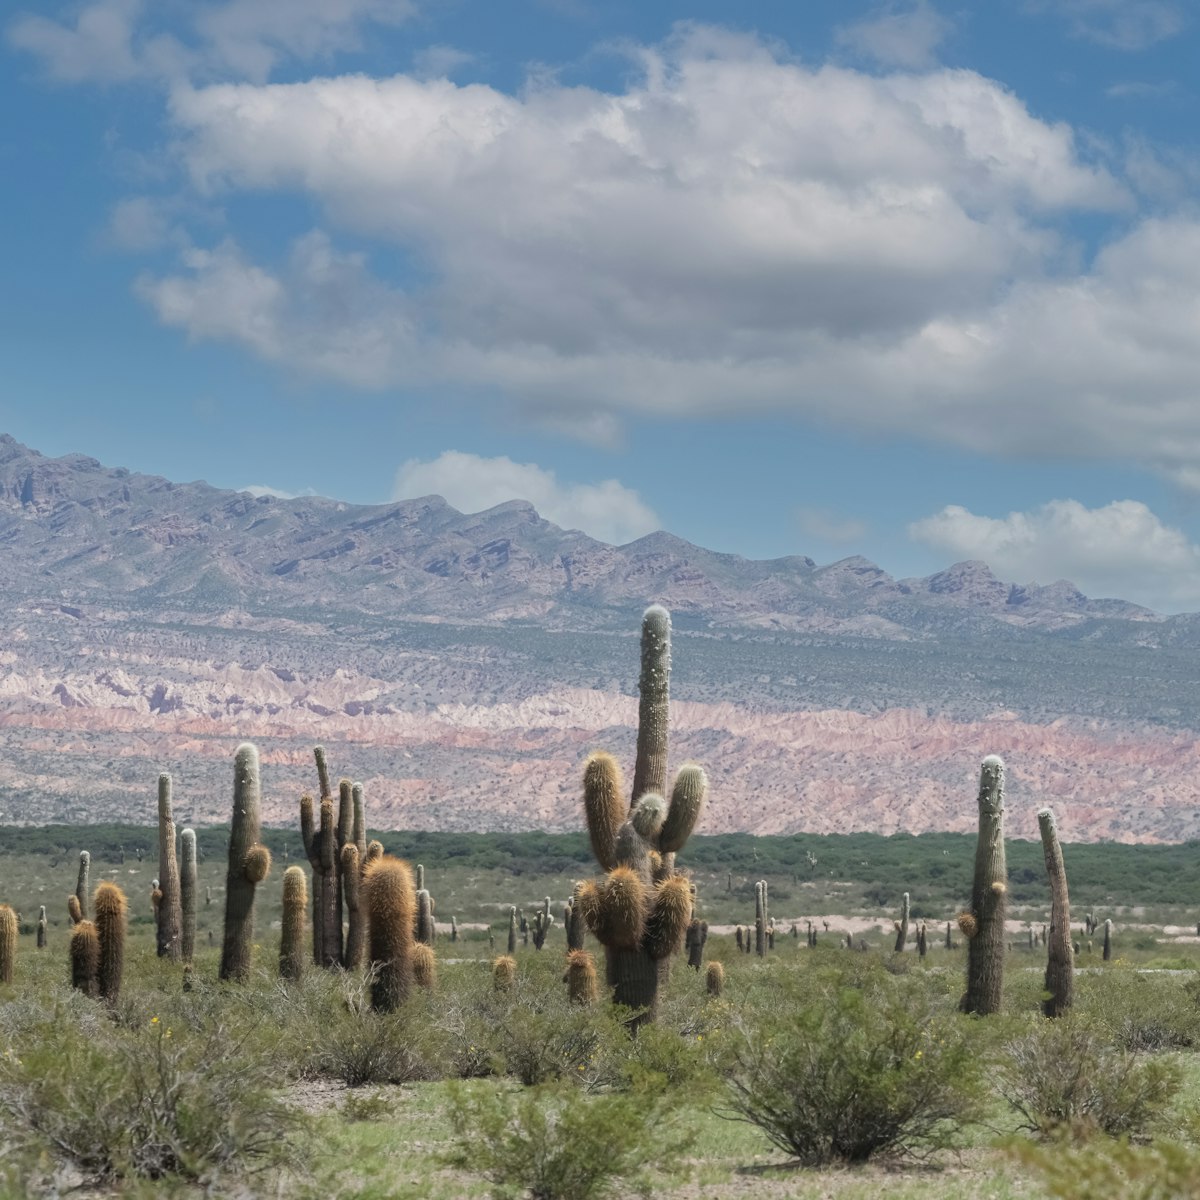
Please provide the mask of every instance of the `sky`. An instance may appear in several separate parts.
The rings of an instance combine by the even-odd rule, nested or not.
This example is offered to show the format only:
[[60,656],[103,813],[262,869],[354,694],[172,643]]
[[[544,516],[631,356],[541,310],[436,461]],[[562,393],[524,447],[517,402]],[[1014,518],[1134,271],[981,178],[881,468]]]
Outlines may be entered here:
[[1200,12],[1185,0],[639,2],[628,0],[47,0],[18,4],[0,22],[0,429],[50,456],[73,452],[172,479],[373,503],[436,493],[466,512],[521,497],[554,522],[620,544],[662,527],[697,544],[758,559],[804,553],[822,563],[861,553],[902,578],[980,557],[1007,581],[1071,580],[1091,595],[1124,597],[1169,613],[1200,608]]

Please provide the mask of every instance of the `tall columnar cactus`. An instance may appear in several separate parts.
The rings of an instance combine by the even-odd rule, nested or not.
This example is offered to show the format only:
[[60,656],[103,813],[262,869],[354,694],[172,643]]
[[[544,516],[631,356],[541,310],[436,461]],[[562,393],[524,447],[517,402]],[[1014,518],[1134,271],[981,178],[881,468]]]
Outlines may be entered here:
[[167,772],[158,776],[159,888],[161,895],[158,911],[156,948],[158,956],[177,961],[182,954],[182,918],[179,869],[176,850],[176,827],[173,819],[172,798],[172,778]]
[[80,910],[79,920],[85,919],[89,914],[90,874],[90,855],[88,851],[84,850],[79,853],[79,862],[76,888],[75,893]]
[[320,829],[314,829],[314,807],[312,798],[306,795],[301,798],[301,830],[305,851],[313,871],[313,950],[315,963],[331,969],[341,966],[343,957],[341,907],[340,852],[352,829],[352,785],[346,780],[339,785],[339,809],[336,815],[324,747],[318,746],[313,749],[320,792],[318,808]]
[[550,911],[550,897],[545,897],[542,906],[535,914],[534,925],[534,941],[535,949],[541,950],[554,920],[553,916]]
[[917,937],[917,948],[919,959],[924,960],[927,954],[928,947],[927,938],[927,928],[926,924],[923,920],[918,928]]
[[40,906],[37,927],[37,933],[36,942],[38,950],[46,948],[47,940],[47,925],[46,910],[45,906]]
[[368,915],[369,959],[375,971],[371,992],[372,1007],[378,1011],[393,1011],[406,999],[413,981],[413,931],[416,903],[412,874],[407,862],[385,855],[370,864],[363,882]]
[[352,801],[353,815],[350,838],[342,847],[340,869],[345,907],[348,917],[346,934],[343,950],[343,966],[349,970],[356,970],[361,966],[365,952],[366,936],[365,910],[361,902],[361,889],[363,874],[367,866],[369,849],[378,846],[378,853],[382,853],[382,846],[374,841],[369,848],[366,840],[365,809],[363,786],[357,782],[352,785]]
[[591,954],[583,950],[573,950],[568,953],[565,973],[563,979],[567,986],[569,1002],[574,1005],[589,1006],[595,1003],[598,998],[597,973],[594,960]]
[[971,909],[959,917],[959,924],[968,939],[967,987],[961,1005],[964,1012],[986,1015],[998,1012],[1001,1004],[1005,947],[1005,924],[1007,879],[1003,823],[1004,801],[1004,764],[998,756],[988,756],[982,763],[978,798],[979,824]]
[[577,881],[574,886],[572,896],[567,906],[566,931],[568,951],[583,950],[585,943],[585,924],[583,910],[579,902],[579,895],[584,886],[582,882]]
[[675,854],[686,844],[702,809],[708,783],[700,767],[686,764],[678,771],[668,804],[664,798],[668,741],[668,688],[670,665],[670,616],[658,605],[647,609],[642,622],[639,723],[632,803],[627,805],[618,765],[610,755],[600,752],[590,755],[584,767],[584,806],[593,853],[607,875],[580,890],[579,900],[587,926],[606,948],[606,980],[615,1003],[641,1011],[632,1028],[655,1016],[660,982],[669,971],[669,958],[680,948],[693,911],[689,881],[674,869]]
[[767,950],[767,934],[769,917],[768,912],[769,905],[768,886],[766,880],[761,880],[756,883],[755,890],[756,907],[755,924],[755,950],[758,957],[763,957]]
[[429,946],[433,945],[435,938],[435,931],[433,913],[433,902],[429,892],[423,888],[416,891],[417,913],[416,917],[415,932],[417,942]]
[[295,982],[300,979],[303,971],[304,949],[304,936],[307,926],[307,881],[303,867],[291,866],[284,872],[283,881],[281,930],[279,968],[281,978]]
[[901,953],[905,950],[908,938],[910,918],[910,894],[906,892],[902,895],[901,915],[900,920],[895,924],[896,938],[894,949],[894,953]]
[[242,983],[249,975],[253,932],[253,910],[256,887],[268,877],[271,862],[270,851],[260,843],[261,819],[261,782],[258,750],[252,743],[242,743],[235,753],[232,820],[227,871],[224,936],[219,978]]
[[698,972],[703,963],[703,958],[708,932],[707,922],[699,920],[694,918],[689,924],[685,941],[685,946],[688,956],[688,966]]
[[72,987],[90,997],[97,997],[99,989],[100,944],[95,924],[90,921],[82,921],[73,928],[69,944],[69,953]]
[[509,921],[507,941],[507,955],[511,957],[515,955],[516,949],[517,927],[517,910],[515,906],[509,906]]
[[127,904],[125,895],[117,885],[103,880],[96,889],[92,900],[99,948],[99,964],[97,974],[97,994],[110,1004],[115,1004],[119,997],[122,982],[127,921]]
[[180,906],[181,926],[180,951],[182,962],[190,964],[194,957],[197,911],[197,846],[195,830],[186,827],[180,834]]
[[1112,923],[1111,919],[1106,919],[1103,928],[1104,933],[1102,957],[1104,962],[1110,961],[1112,953]]
[[0,905],[0,984],[8,984],[13,982],[18,936],[18,922],[16,913],[9,905]]
[[313,885],[312,910],[312,957],[315,965],[323,965],[323,918],[320,899],[322,871],[319,835],[315,825],[313,797],[305,793],[300,799],[300,820],[302,840],[312,871]]
[[1049,808],[1043,808],[1037,815],[1051,894],[1051,916],[1047,941],[1047,966],[1045,972],[1043,1010],[1045,1016],[1052,1018],[1062,1015],[1073,1004],[1073,948],[1070,936],[1070,913],[1067,880],[1054,814]]

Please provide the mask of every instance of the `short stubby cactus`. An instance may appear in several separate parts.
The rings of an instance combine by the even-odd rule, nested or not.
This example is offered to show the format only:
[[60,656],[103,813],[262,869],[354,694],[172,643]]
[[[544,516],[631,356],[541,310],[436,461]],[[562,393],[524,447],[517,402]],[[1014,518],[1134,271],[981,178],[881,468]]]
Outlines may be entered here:
[[0,905],[0,983],[8,984],[13,982],[18,936],[18,921],[16,912],[9,905]]
[[260,843],[261,817],[261,785],[258,750],[252,743],[242,743],[235,752],[233,808],[227,871],[224,936],[219,975],[220,980],[242,982],[249,976],[253,922],[253,908],[257,885],[268,877],[271,861],[269,850]]
[[711,997],[720,997],[724,988],[725,973],[723,965],[720,961],[711,961],[706,968],[706,992]]
[[960,1005],[964,1012],[989,1016],[999,1011],[1002,998],[1007,880],[1003,822],[1004,804],[1004,763],[998,756],[988,756],[982,763],[978,798],[979,824],[971,909],[958,917],[959,925],[968,940],[967,988]]
[[567,986],[569,1003],[576,1005],[587,1006],[595,1003],[598,997],[597,977],[595,963],[591,954],[584,950],[573,950],[568,953],[564,981]]
[[436,957],[432,948],[424,943],[415,943],[412,952],[412,974],[413,982],[419,987],[431,992],[436,986]]
[[416,899],[412,871],[406,862],[384,854],[369,864],[363,882],[368,918],[368,956],[375,973],[371,991],[371,1006],[378,1011],[393,1011],[407,998],[413,979],[414,922],[416,913]]
[[674,855],[686,844],[702,809],[708,787],[702,768],[688,764],[679,769],[667,802],[666,789],[670,655],[670,616],[657,604],[647,609],[642,622],[639,722],[632,803],[627,804],[619,767],[611,756],[600,751],[589,756],[583,774],[584,807],[593,853],[606,876],[579,889],[576,901],[590,930],[606,948],[606,978],[614,1002],[638,1011],[631,1028],[655,1017],[660,981],[665,977],[671,956],[680,949],[692,916],[693,897],[689,880],[675,870]]
[[90,997],[98,996],[99,987],[100,944],[95,924],[90,921],[80,921],[72,931],[69,946],[72,987]]
[[114,883],[105,880],[97,886],[93,898],[93,908],[99,946],[98,995],[111,1004],[115,1004],[119,997],[123,976],[124,952],[127,924],[127,902],[123,891]]
[[493,960],[492,969],[493,988],[497,991],[507,991],[512,987],[516,979],[517,965],[515,958],[510,955],[502,955]]

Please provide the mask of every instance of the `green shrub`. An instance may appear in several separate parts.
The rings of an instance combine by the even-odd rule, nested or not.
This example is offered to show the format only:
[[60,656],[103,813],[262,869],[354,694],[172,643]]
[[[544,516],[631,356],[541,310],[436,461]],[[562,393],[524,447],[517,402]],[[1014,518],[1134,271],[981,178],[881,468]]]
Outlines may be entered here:
[[271,1061],[247,1051],[246,1040],[218,1022],[198,1030],[175,1028],[156,1016],[135,1030],[112,1025],[98,1038],[61,1022],[31,1030],[27,1041],[9,1043],[0,1055],[0,1112],[9,1148],[64,1157],[88,1177],[101,1181],[121,1178],[168,1179],[172,1176],[209,1183],[224,1176],[279,1163],[290,1153],[289,1137],[303,1121],[302,1115],[277,1099],[272,1088],[278,1083]]
[[1031,1168],[1049,1195],[1057,1200],[1153,1200],[1171,1200],[1200,1195],[1200,1151],[1167,1141],[1157,1141],[1151,1145],[1135,1146],[1125,1141],[1089,1141],[1085,1147],[1059,1144],[1014,1143],[1010,1150],[1026,1167]]
[[651,1194],[645,1164],[681,1153],[688,1140],[672,1127],[665,1092],[641,1089],[626,1093],[591,1095],[565,1082],[529,1088],[516,1093],[488,1085],[472,1089],[456,1084],[451,1092],[450,1114],[457,1142],[442,1161],[490,1180],[496,1197],[513,1198],[528,1194],[535,1200],[597,1200],[619,1189],[623,1196],[631,1188],[644,1195]]
[[931,1003],[923,991],[879,972],[858,975],[864,987],[831,986],[792,1009],[778,1006],[749,1019],[735,1030],[734,1064],[728,1076],[734,1117],[756,1124],[773,1144],[808,1166],[840,1160],[857,1163],[879,1154],[909,1155],[949,1144],[960,1126],[975,1116],[982,1096],[979,1061],[970,1044],[974,1024]]
[[1029,1033],[1006,1044],[996,1070],[1002,1093],[1031,1130],[1044,1134],[1066,1127],[1082,1132],[1098,1131],[1111,1135],[1141,1135],[1161,1119],[1182,1086],[1182,1070],[1176,1061],[1161,1057],[1147,1058],[1109,1044],[1077,1014],[1041,1023]]
[[1152,1051],[1189,1048],[1200,1042],[1200,1009],[1191,984],[1178,977],[1111,969],[1106,972],[1083,977],[1077,990],[1077,1009],[1091,1027],[1105,1032],[1116,1045],[1132,1051]]

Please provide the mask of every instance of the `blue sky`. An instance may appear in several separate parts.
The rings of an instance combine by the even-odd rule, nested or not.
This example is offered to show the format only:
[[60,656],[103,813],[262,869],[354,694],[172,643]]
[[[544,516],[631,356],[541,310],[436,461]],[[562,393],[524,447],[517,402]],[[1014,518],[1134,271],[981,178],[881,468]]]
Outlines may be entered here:
[[82,5],[36,4],[7,18],[0,47],[0,254],[0,427],[49,455],[79,450],[138,471],[373,503],[437,491],[468,512],[521,495],[558,523],[621,542],[661,526],[702,545],[761,558],[803,552],[823,562],[862,552],[896,575],[923,574],[972,556],[1014,581],[1072,579],[1092,595],[1122,595],[1170,612],[1200,607],[1200,99],[1196,90],[1200,13],[1175,0],[999,0],[995,3],[628,3],[594,0],[225,0],[184,3],[102,0]]

